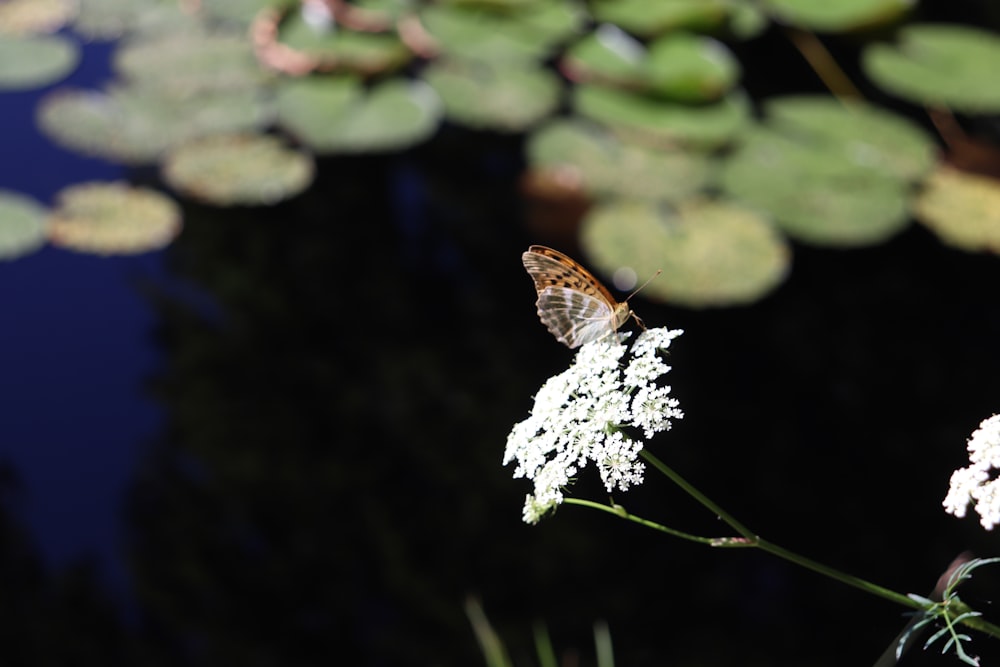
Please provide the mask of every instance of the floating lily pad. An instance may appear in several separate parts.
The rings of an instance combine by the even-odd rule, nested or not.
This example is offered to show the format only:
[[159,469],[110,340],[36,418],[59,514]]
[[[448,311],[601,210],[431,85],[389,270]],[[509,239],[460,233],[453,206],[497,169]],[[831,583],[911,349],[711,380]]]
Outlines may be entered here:
[[199,0],[206,14],[215,17],[239,22],[248,25],[262,9],[281,9],[290,5],[289,0]]
[[717,100],[730,90],[739,78],[740,69],[736,60],[722,43],[710,38],[682,32],[659,38],[647,48],[614,26],[605,24],[568,50],[562,62],[563,69],[576,81],[596,81],[628,90],[650,93],[667,99],[685,102],[704,102]]
[[726,160],[720,176],[723,188],[732,196],[768,211],[783,229],[796,238],[809,243],[845,246],[876,244],[893,235],[908,223],[907,203],[913,183],[933,166],[935,148],[928,136],[912,123],[889,113],[860,103],[846,106],[828,97],[790,97],[775,99],[766,104],[767,125],[746,133],[737,149]]
[[682,29],[701,31],[712,31],[721,27],[729,17],[729,13],[733,3],[728,0],[595,0],[591,3],[595,20],[617,25],[623,29],[640,36],[650,37]]
[[691,105],[668,101],[645,95],[593,85],[580,85],[573,88],[573,106],[580,114],[620,131],[641,137],[649,141],[665,144],[695,145],[710,148],[724,145],[748,124],[750,108],[744,94],[734,93],[716,103],[705,105]]
[[656,150],[624,144],[606,130],[585,122],[560,120],[549,123],[531,136],[526,149],[531,167],[570,169],[577,175],[583,188],[594,197],[612,196],[673,201],[683,200],[706,185],[709,174],[709,160],[704,154],[679,150]]
[[284,81],[278,90],[277,102],[279,123],[302,142],[317,151],[351,153],[399,150],[423,141],[436,130],[443,112],[441,102],[434,90],[424,83],[393,79],[366,90],[357,78],[342,76],[338,77],[314,77]]
[[1000,61],[1000,38],[994,33],[965,26],[924,24],[902,27],[896,44],[874,44],[863,53],[862,65],[867,75],[880,86],[897,95],[922,105],[945,107],[968,113],[995,113],[1000,111],[1000,87],[997,83],[997,72]]
[[0,190],[0,260],[8,260],[18,258],[34,252],[44,244],[46,239],[46,209],[32,199],[11,191]]
[[316,61],[317,69],[324,70],[362,73],[367,75],[396,70],[410,60],[412,55],[395,34],[378,34],[358,32],[336,27],[326,30],[313,27],[305,22],[300,13],[295,12],[281,26],[280,40],[283,44]]
[[871,105],[836,101],[828,96],[786,96],[769,100],[765,106],[768,125],[790,138],[797,138],[825,151],[836,151],[845,159],[860,166],[886,172],[904,179],[915,180],[929,171],[935,163],[937,148],[930,136],[921,128],[905,118]]
[[595,206],[586,217],[581,234],[581,243],[589,259],[605,275],[612,275],[623,267],[628,267],[642,280],[662,270],[663,274],[650,282],[641,293],[644,298],[695,307],[720,306],[752,302],[763,297],[784,279],[789,269],[790,252],[784,239],[770,223],[753,212],[729,203],[698,200],[690,200],[675,208],[650,202],[618,201]]
[[168,147],[198,136],[246,131],[266,125],[271,113],[255,90],[214,92],[191,96],[172,95],[151,86],[116,87],[107,93],[91,91],[67,90],[57,91],[44,98],[37,111],[39,125],[51,138],[70,149],[127,163],[141,164],[155,161]]
[[924,183],[924,187],[914,201],[913,210],[918,220],[933,231],[946,244],[969,251],[986,250],[1000,254],[1000,183],[995,179],[960,171],[946,165],[941,165]]
[[142,32],[148,34],[154,34],[184,24],[190,25],[193,20],[189,13],[182,12],[178,3],[159,0],[86,0],[80,3],[80,11],[73,26],[74,30],[90,40],[110,40],[117,39],[127,32]]
[[816,0],[765,0],[761,4],[762,9],[779,21],[793,26],[811,30],[837,32],[872,28],[896,21],[908,13],[914,5],[914,0],[839,0],[827,2],[816,2]]
[[73,0],[8,0],[0,3],[0,35],[24,36],[56,32],[67,24],[77,14],[77,2]]
[[77,67],[80,59],[79,49],[75,43],[59,36],[30,37],[26,38],[0,36],[0,90],[19,90],[43,87],[64,78]]
[[443,59],[432,64],[423,73],[424,78],[441,97],[447,115],[456,122],[472,127],[511,132],[523,131],[550,114],[558,106],[561,89],[561,80],[551,73],[531,64],[501,64],[495,67],[480,61],[458,61]]
[[251,46],[244,35],[222,34],[195,34],[184,32],[127,41],[114,55],[113,65],[118,74],[128,81],[154,87],[163,93],[182,96],[199,94],[206,91],[222,91],[250,89],[263,83],[268,78],[258,65]]
[[581,31],[585,16],[574,3],[552,0],[537,1],[515,12],[488,11],[481,9],[435,5],[425,7],[420,14],[424,26],[444,54],[464,60],[481,60],[493,63],[516,60],[541,60],[552,54],[556,45]]
[[172,200],[153,190],[133,187],[125,183],[84,183],[65,188],[57,195],[57,207],[50,213],[48,233],[53,245],[80,251],[102,255],[121,254],[136,254],[165,247],[180,233],[182,222],[180,209]]
[[162,170],[164,178],[174,189],[190,197],[216,205],[258,205],[271,204],[298,194],[310,184],[314,171],[314,163],[308,154],[288,149],[276,137],[255,135],[230,135],[198,139],[176,147],[167,154]]

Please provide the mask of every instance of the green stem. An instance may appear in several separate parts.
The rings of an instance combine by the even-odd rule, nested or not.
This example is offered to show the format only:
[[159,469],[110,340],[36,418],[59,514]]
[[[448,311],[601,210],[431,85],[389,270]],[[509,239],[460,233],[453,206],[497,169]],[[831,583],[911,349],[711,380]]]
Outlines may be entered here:
[[[716,538],[700,536],[673,529],[653,521],[628,513],[620,504],[606,505],[583,499],[567,498],[563,502],[600,510],[655,530],[694,542],[721,548],[754,547],[852,587],[911,609],[924,610],[925,605],[914,599],[860,578],[845,573],[795,553],[761,538],[665,464],[644,448],[640,454],[649,463],[736,531],[741,537],[726,537]],[[985,621],[980,616],[971,616],[961,620],[962,624],[996,638],[1000,638],[1000,627]]]

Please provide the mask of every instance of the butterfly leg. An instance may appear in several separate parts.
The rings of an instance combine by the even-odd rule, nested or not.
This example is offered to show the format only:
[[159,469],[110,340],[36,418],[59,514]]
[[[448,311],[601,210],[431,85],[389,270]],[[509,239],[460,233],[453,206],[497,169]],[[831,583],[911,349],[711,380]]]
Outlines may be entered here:
[[638,325],[643,331],[648,330],[642,319],[634,312],[629,313],[633,319],[634,318]]

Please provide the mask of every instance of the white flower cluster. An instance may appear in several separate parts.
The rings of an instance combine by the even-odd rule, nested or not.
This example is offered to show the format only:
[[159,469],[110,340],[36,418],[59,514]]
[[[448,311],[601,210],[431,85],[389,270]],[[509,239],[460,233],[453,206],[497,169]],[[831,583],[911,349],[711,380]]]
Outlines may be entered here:
[[508,437],[503,463],[517,462],[514,478],[524,477],[534,481],[534,493],[527,496],[523,510],[523,521],[533,524],[564,500],[562,491],[589,460],[595,463],[607,490],[625,490],[643,480],[644,464],[637,459],[645,442],[626,433],[627,426],[648,438],[671,427],[671,420],[683,417],[676,400],[669,396],[670,386],[657,386],[656,381],[671,369],[659,356],[682,331],[659,328],[643,331],[633,344],[624,367],[621,361],[629,349],[622,341],[629,335],[610,336],[581,347],[572,365],[565,371],[549,379],[538,392],[529,418],[515,425]]
[[969,504],[974,503],[975,510],[980,516],[980,522],[985,529],[990,530],[1000,522],[1000,482],[995,471],[1000,470],[1000,415],[995,415],[983,421],[968,441],[970,466],[954,471],[950,481],[950,489],[943,503],[946,511],[960,518],[965,516]]

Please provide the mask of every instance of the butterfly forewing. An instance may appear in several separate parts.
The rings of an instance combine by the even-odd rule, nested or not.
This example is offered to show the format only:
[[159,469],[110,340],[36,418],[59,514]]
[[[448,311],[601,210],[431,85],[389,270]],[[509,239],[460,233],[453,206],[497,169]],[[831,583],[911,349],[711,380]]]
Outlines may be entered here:
[[631,311],[626,303],[617,303],[610,293],[597,279],[578,263],[559,252],[543,246],[532,246],[522,255],[523,263],[534,281],[538,297],[536,304],[541,321],[557,339],[571,348],[599,339],[616,331],[631,316]]

